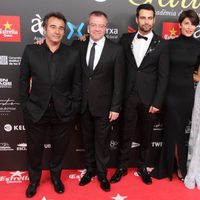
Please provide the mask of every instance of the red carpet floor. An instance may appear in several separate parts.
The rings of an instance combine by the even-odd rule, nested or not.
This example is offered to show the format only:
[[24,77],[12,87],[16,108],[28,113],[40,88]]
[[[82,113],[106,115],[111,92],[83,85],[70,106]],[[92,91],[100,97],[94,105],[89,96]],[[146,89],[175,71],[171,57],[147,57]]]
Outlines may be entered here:
[[[49,172],[43,170],[42,179],[36,195],[31,199],[36,200],[200,200],[200,192],[198,189],[190,190],[185,187],[175,176],[172,182],[167,179],[159,180],[153,179],[153,185],[145,185],[137,175],[134,169],[129,169],[128,175],[124,177],[119,183],[111,184],[111,192],[104,192],[99,186],[99,182],[95,177],[92,182],[85,186],[79,186],[78,183],[83,173],[83,170],[64,170],[62,174],[62,179],[65,186],[65,194],[59,194],[55,193],[52,185],[50,181]],[[28,179],[27,172],[17,171],[9,172],[11,171],[0,171],[0,200],[22,200],[27,199],[25,196],[25,190],[29,183]],[[114,171],[114,169],[110,169],[108,173],[108,178],[110,178]]]

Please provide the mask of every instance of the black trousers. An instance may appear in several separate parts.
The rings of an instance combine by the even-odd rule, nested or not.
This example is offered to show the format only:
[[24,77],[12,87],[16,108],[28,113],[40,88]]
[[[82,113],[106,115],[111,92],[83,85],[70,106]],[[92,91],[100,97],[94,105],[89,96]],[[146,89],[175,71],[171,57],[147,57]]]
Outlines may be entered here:
[[109,121],[108,116],[109,118],[108,113],[103,116],[99,117],[93,116],[90,112],[88,108],[83,115],[82,113],[81,120],[81,125],[82,131],[85,150],[85,168],[90,172],[96,172],[97,170],[98,177],[102,177],[106,176],[107,172],[107,166],[109,159],[109,144],[110,138],[111,124]]
[[51,134],[50,135],[51,148],[50,171],[52,180],[60,178],[63,164],[70,133],[74,124],[71,122],[64,122],[60,120],[56,114],[54,107],[51,104],[47,109],[45,113],[39,122],[33,123],[26,112],[24,116],[25,127],[27,132],[27,142],[28,164],[28,170],[29,174],[30,182],[38,183],[40,180],[42,169],[42,161],[44,146],[46,139],[47,133]]
[[[134,91],[125,102],[124,104],[124,108],[122,114],[122,130],[120,136],[119,146],[120,150],[119,168],[126,168],[128,167],[129,155],[131,148],[132,138],[138,138],[138,141],[140,145],[139,150],[138,163],[138,167],[146,167],[148,166],[147,155],[149,147],[151,143],[152,132],[153,130],[153,125],[155,118],[156,114],[153,114],[149,113],[149,111],[150,105],[147,105],[143,104],[138,95],[137,91]],[[137,125],[139,127],[139,131],[137,133],[136,130]],[[137,134],[139,135],[134,135]]]

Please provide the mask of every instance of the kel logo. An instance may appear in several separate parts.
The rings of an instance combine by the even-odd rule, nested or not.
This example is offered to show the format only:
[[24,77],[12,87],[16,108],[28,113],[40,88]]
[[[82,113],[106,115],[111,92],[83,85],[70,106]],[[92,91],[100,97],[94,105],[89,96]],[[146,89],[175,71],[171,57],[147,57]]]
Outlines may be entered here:
[[70,22],[67,22],[67,25],[70,31],[68,35],[67,36],[68,41],[69,40],[73,37],[71,36],[75,36],[79,37],[83,36],[82,32],[81,32],[84,26],[84,23],[82,22],[77,26],[76,26]]

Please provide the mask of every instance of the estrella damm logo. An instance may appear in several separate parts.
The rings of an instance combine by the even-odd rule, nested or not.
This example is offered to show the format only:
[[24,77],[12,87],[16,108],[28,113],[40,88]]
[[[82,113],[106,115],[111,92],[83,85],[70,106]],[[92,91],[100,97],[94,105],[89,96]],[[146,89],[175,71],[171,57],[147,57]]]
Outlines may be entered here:
[[20,16],[0,16],[0,42],[19,42],[21,41],[20,26]]
[[163,22],[162,27],[162,38],[164,38],[166,40],[173,39],[179,36],[180,34],[180,32],[179,23],[171,22]]

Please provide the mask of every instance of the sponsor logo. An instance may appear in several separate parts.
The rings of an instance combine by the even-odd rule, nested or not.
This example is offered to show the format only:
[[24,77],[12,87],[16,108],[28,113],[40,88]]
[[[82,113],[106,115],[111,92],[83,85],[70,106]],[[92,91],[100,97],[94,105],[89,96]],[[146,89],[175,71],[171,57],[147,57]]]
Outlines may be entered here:
[[0,41],[5,42],[19,42],[21,41],[20,26],[20,17],[18,16],[0,16]]
[[46,149],[50,149],[51,148],[51,144],[44,144],[44,148]]
[[[76,174],[69,174],[69,179],[74,179],[72,180],[77,179],[80,181],[82,177],[83,177],[86,172],[86,169],[82,170],[78,170],[79,174],[75,173]],[[93,178],[92,179],[93,181]]]
[[0,99],[0,115],[7,115],[13,111],[16,111],[18,105],[19,107],[20,103],[16,102],[14,102],[16,101],[9,98],[7,99]]
[[179,23],[169,22],[163,22],[162,27],[162,37],[166,40],[173,39],[179,36],[180,34],[180,32]]
[[9,61],[8,59],[9,63],[7,63],[11,66],[19,66],[21,61],[21,57],[19,56],[17,57],[9,56]]
[[162,142],[151,142],[153,148],[154,147],[162,147]]
[[18,171],[14,172],[10,172],[11,175],[9,176],[0,176],[0,182],[6,182],[8,184],[12,184],[12,183],[16,184],[17,183],[21,183],[25,181],[28,181],[29,179],[28,174],[27,176],[26,172],[23,172]]
[[0,65],[8,65],[8,56],[2,56],[4,55],[0,56]]
[[200,39],[200,25],[198,25],[194,34],[194,38],[199,39]]
[[78,25],[75,25],[70,22],[67,22],[67,25],[69,29],[69,33],[68,33],[66,38],[69,40],[73,37],[78,37],[78,38],[82,36],[83,36],[82,31],[83,28],[85,24],[82,22]]
[[32,26],[31,25],[31,30],[33,33],[37,33],[39,32],[41,36],[36,36],[34,37],[34,41],[36,41],[40,40],[44,38],[44,31],[42,25],[43,22],[41,16],[38,14],[34,15],[37,16],[31,20]]
[[163,130],[163,124],[161,123],[158,123],[154,124],[153,130],[155,131],[159,131]]
[[20,143],[19,145],[18,143],[16,150],[19,151],[27,151],[27,144],[25,143]]
[[10,147],[10,145],[8,143],[4,142],[2,143],[0,143],[0,151],[13,151],[14,149]]
[[12,126],[10,124],[6,124],[4,127],[4,129],[7,133],[8,132],[12,131]]
[[15,125],[6,124],[4,125],[4,129],[6,132],[17,131],[25,131],[25,129],[24,125]]
[[130,26],[128,26],[128,33],[131,33],[136,32],[136,29],[135,29]]
[[0,57],[0,65],[6,65],[15,66],[19,66],[21,61],[21,57],[17,56],[19,57],[8,56],[2,55]]
[[112,28],[110,27],[106,29],[106,37],[110,39],[118,39],[119,35],[119,29],[117,28]]
[[188,124],[185,129],[185,134],[190,134],[191,130],[191,121],[189,121]]
[[140,146],[140,144],[135,142],[132,142],[131,147],[131,148],[135,148]]
[[0,78],[0,88],[12,88],[12,82],[5,78]]
[[118,148],[118,142],[114,140],[111,140],[110,143],[110,149],[112,149],[113,150]]

